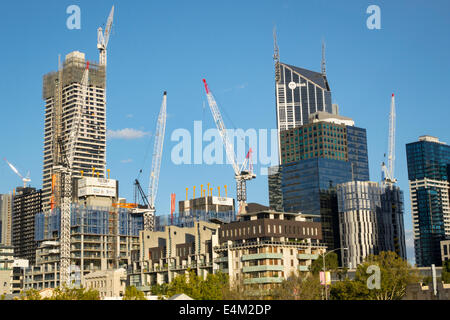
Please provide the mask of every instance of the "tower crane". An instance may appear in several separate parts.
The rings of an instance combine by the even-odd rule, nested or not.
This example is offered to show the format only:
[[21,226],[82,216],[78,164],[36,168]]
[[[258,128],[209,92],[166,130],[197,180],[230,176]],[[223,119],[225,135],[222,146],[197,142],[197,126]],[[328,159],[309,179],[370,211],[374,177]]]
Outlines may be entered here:
[[[58,137],[58,145],[61,157],[53,168],[53,177],[59,177],[59,191],[57,194],[56,202],[60,207],[60,285],[68,284],[70,279],[70,228],[71,224],[70,219],[71,215],[72,187],[73,162],[75,153],[76,143],[78,139],[80,129],[82,110],[85,108],[88,90],[89,68],[89,61],[81,79],[81,94],[79,97],[69,134],[69,138],[65,149],[62,136]],[[59,86],[63,86],[61,80],[57,89],[62,90]],[[52,202],[54,197],[52,194]]]
[[256,176],[253,172],[252,162],[251,161],[252,150],[250,147],[244,162],[241,167],[238,166],[233,146],[229,140],[224,122],[217,104],[213,95],[210,90],[208,85],[205,79],[203,79],[208,100],[208,101],[214,120],[219,132],[226,150],[226,154],[229,161],[232,165],[235,173],[235,177],[237,188],[237,198],[239,205],[239,214],[245,214],[246,212],[247,200],[246,181],[256,178]]
[[167,92],[164,92],[163,100],[157,122],[155,134],[154,148],[153,152],[152,165],[150,175],[150,179],[147,200],[148,198],[149,208],[150,210],[144,213],[144,230],[151,230],[152,226],[152,221],[156,211],[155,206],[155,201],[157,193],[158,187],[161,164],[165,132],[167,113],[166,114],[167,98]]
[[97,47],[99,51],[99,64],[105,66],[107,65],[107,48],[111,32],[113,22],[114,14],[114,7],[113,5],[106,24],[105,29],[104,33],[103,34],[103,30],[100,26],[97,31]]
[[29,177],[29,171],[26,177],[23,177],[17,169],[5,158],[4,159],[13,172],[21,178],[23,182],[24,188],[25,188],[27,183],[32,181],[31,180]]
[[389,128],[388,151],[388,163],[387,167],[384,161],[382,164],[382,179],[384,184],[391,185],[396,183],[398,181],[394,177],[395,153],[395,120],[396,116],[395,109],[395,96],[393,93],[391,99],[391,104],[389,120]]

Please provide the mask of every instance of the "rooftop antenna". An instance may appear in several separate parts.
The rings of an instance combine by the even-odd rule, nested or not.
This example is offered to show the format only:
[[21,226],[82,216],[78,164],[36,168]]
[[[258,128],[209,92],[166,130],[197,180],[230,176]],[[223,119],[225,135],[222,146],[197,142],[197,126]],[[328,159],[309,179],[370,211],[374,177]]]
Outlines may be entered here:
[[322,40],[322,58],[321,67],[322,75],[325,76],[326,76],[326,60],[325,55],[326,47],[325,42],[326,41]]
[[281,78],[280,63],[279,49],[277,41],[276,25],[273,29],[274,47],[274,54],[273,58],[275,62],[275,75],[277,83]]

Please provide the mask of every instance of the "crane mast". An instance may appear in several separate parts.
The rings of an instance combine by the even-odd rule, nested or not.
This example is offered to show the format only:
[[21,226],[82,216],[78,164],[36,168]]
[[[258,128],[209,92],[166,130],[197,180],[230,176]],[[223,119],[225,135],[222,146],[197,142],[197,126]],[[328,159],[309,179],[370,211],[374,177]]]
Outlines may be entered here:
[[247,198],[246,181],[256,178],[256,176],[252,171],[251,156],[252,150],[250,149],[242,166],[239,168],[233,146],[228,137],[226,128],[223,119],[216,102],[214,96],[213,96],[205,79],[203,79],[209,105],[216,125],[225,147],[227,157],[234,170],[237,189],[236,189],[239,206],[239,214],[243,214],[246,213],[246,204]]
[[384,162],[382,163],[383,183],[386,184],[393,184],[398,181],[394,178],[395,158],[395,136],[396,126],[395,122],[396,118],[395,105],[395,96],[393,93],[391,99],[391,104],[389,120],[389,131],[388,146],[387,167]]
[[[61,158],[58,164],[53,167],[53,172],[59,179],[59,189],[57,202],[60,207],[60,285],[69,284],[70,276],[70,234],[71,220],[72,184],[73,163],[74,159],[75,151],[80,129],[82,111],[85,107],[88,95],[89,61],[81,79],[81,94],[78,101],[69,134],[67,146],[68,151],[64,148],[62,137],[58,137],[58,142]],[[60,85],[56,91],[62,90]],[[59,84],[63,83],[59,80]]]
[[157,122],[156,128],[153,154],[151,172],[150,172],[148,196],[149,207],[150,211],[145,213],[144,214],[144,230],[151,230],[152,226],[152,220],[156,211],[155,206],[155,201],[157,193],[158,187],[161,164],[165,133],[166,122],[167,114],[166,110],[167,104],[167,92],[164,92],[163,100]]

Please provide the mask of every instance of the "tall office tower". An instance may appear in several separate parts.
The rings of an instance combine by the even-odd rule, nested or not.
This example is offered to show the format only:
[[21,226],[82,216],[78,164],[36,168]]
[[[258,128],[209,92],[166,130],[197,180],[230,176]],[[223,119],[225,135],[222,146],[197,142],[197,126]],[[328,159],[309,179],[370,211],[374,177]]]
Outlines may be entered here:
[[83,105],[81,83],[84,72],[87,66],[84,53],[75,51],[66,55],[65,60],[59,71],[46,74],[43,79],[43,98],[45,102],[45,123],[44,146],[43,179],[43,186],[42,191],[44,210],[49,209],[52,190],[52,167],[62,159],[61,146],[68,157],[70,130],[73,124],[76,110],[81,110],[79,133],[75,146],[73,165],[74,177],[81,177],[81,171],[90,172],[94,169],[100,178],[105,178],[106,154],[106,94],[105,90],[106,80],[105,66],[89,63],[88,97]]
[[442,142],[440,142],[438,138],[429,136],[421,136],[417,142],[410,143],[406,145],[409,184],[411,201],[411,208],[413,219],[415,253],[416,259],[416,263],[420,268],[434,264],[438,266],[442,264],[440,245],[440,241],[450,236],[449,178],[450,166],[450,146]]
[[380,248],[379,244],[378,221],[381,209],[381,200],[380,196],[382,190],[378,183],[367,181],[351,181],[337,186],[337,193],[339,213],[340,243],[340,248],[347,248],[347,250],[341,250],[342,266],[349,268],[355,268],[364,261],[367,256],[373,254],[378,254]]
[[317,216],[322,225],[323,240],[330,250],[340,246],[338,207],[336,191],[336,185],[350,181],[368,181],[369,177],[366,130],[354,126],[354,121],[350,118],[324,112],[316,112],[309,116],[308,124],[281,132],[281,166],[270,168],[269,173],[269,195],[270,207],[275,210],[290,212],[300,212]]
[[8,246],[12,245],[11,233],[12,227],[12,195],[8,194],[1,194],[0,197],[0,244]]
[[13,201],[12,228],[12,244],[14,248],[15,257],[29,260],[30,264],[34,264],[35,260],[36,243],[35,238],[35,215],[42,212],[42,191],[29,187],[18,187],[14,196]]
[[[323,51],[322,64],[322,72],[320,73],[297,67],[280,62],[279,51],[275,32],[274,34],[274,40],[275,80],[276,107],[277,123],[277,127],[279,135],[282,131],[291,129],[309,123],[309,116],[313,113],[320,111],[337,114],[338,109],[337,105],[333,106],[330,87],[327,78],[325,64],[324,47],[322,47]],[[281,152],[279,152],[280,158],[281,164]]]
[[397,253],[402,259],[407,260],[406,246],[404,224],[404,200],[403,191],[398,186],[386,184],[388,185],[382,185],[380,196],[381,207],[381,211],[378,217],[379,246],[380,251],[391,251]]

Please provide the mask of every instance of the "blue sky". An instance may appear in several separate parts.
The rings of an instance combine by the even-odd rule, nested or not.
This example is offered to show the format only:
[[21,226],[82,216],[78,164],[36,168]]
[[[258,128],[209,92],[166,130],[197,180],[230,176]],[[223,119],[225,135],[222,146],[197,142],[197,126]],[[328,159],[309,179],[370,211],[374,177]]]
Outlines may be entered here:
[[[107,125],[109,130],[133,129],[150,133],[154,131],[163,91],[168,91],[168,113],[165,146],[156,208],[160,214],[169,213],[171,193],[177,193],[177,200],[185,198],[185,188],[210,183],[215,187],[227,184],[233,197],[235,187],[232,168],[226,165],[173,165],[170,156],[175,143],[170,140],[170,135],[177,127],[193,131],[194,120],[203,121],[203,129],[215,127],[208,108],[202,108],[206,99],[201,79],[206,77],[222,109],[227,127],[266,129],[276,128],[272,28],[277,25],[281,61],[319,72],[322,38],[327,42],[327,72],[335,103],[339,103],[341,115],[352,117],[358,126],[367,129],[371,180],[380,180],[380,164],[387,149],[388,119],[391,92],[396,92],[397,122],[396,175],[405,194],[405,223],[407,231],[412,229],[406,163],[405,144],[424,134],[436,135],[443,141],[450,142],[448,123],[449,116],[448,83],[450,36],[449,2],[444,0],[424,1],[412,0],[406,1],[302,1],[76,1],[2,1],[0,15],[0,34],[2,46],[0,53],[0,87],[2,114],[0,148],[2,157],[6,157],[24,174],[30,170],[33,187],[41,187],[42,171],[44,104],[42,100],[42,75],[56,69],[58,54],[63,56],[74,50],[85,52],[89,60],[99,61],[96,46],[96,28],[104,25],[112,3],[116,6],[115,22],[108,53]],[[147,189],[152,147],[151,134],[140,138],[127,140],[117,139],[109,140],[107,147],[107,165],[113,177],[120,180],[120,195],[132,200],[134,179],[143,168],[142,185]],[[267,177],[260,176],[248,184],[248,201],[268,204]],[[0,193],[6,193],[22,183],[4,163],[0,167]],[[81,30],[69,30],[66,26],[66,8],[73,3],[81,7]],[[373,3],[381,8],[381,30],[368,30],[366,8]],[[150,153],[145,156],[150,143]]]

